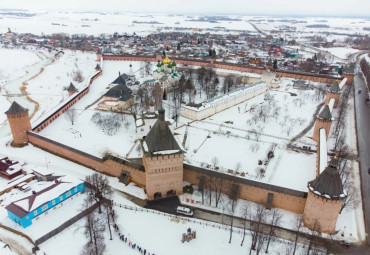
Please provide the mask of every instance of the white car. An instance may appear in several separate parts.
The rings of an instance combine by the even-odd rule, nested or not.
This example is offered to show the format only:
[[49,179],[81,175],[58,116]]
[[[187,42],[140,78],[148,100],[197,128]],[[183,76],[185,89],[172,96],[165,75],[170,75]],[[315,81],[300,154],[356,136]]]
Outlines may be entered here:
[[193,211],[190,209],[186,207],[178,206],[177,209],[177,214],[181,214],[187,216],[191,216],[189,217],[193,216]]

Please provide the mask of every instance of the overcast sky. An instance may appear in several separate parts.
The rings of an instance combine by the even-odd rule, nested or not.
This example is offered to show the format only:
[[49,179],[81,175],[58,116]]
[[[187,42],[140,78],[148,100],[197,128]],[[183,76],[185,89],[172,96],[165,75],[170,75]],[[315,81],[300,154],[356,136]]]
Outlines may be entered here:
[[370,16],[370,0],[221,0],[123,0],[22,0],[0,0],[0,8],[13,8],[35,10],[65,10],[98,11],[147,12],[158,13],[183,13],[216,14],[275,15],[308,15],[331,16]]

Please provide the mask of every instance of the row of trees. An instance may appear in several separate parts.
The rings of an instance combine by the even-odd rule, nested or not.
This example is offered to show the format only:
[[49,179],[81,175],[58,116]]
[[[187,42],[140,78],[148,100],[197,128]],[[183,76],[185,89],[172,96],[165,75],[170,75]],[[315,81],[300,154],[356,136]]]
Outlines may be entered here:
[[111,204],[105,201],[110,201],[113,192],[109,184],[109,182],[106,176],[99,173],[95,173],[85,178],[87,197],[84,201],[82,210],[90,208],[94,203],[98,203],[98,212],[92,212],[86,216],[86,220],[83,226],[84,230],[84,234],[87,240],[81,252],[81,255],[100,255],[104,254],[106,246],[104,241],[105,239],[105,232],[108,228],[110,236],[110,240],[112,240],[112,236],[111,225],[117,217],[113,212]]
[[364,74],[365,80],[367,84],[369,91],[370,89],[370,66],[366,59],[367,58],[362,58],[362,60],[360,62],[360,67],[363,74]]
[[[210,197],[208,201],[211,206],[212,190],[214,195],[214,200],[217,207],[222,194],[222,189],[227,190],[229,194],[226,201],[223,201],[226,206],[226,211],[223,212],[223,223],[228,225],[230,230],[229,237],[229,243],[232,243],[233,231],[236,221],[240,222],[243,228],[242,239],[240,245],[243,246],[245,241],[245,237],[249,234],[250,238],[249,254],[260,254],[261,252],[268,253],[271,244],[277,240],[277,232],[282,220],[282,216],[278,209],[274,208],[269,210],[264,205],[259,204],[255,207],[244,206],[242,209],[242,215],[241,219],[235,217],[236,208],[240,187],[238,184],[233,183],[226,185],[223,180],[216,177],[202,175],[200,178],[199,190],[202,194],[202,199],[204,202],[204,196],[205,188],[211,189],[207,192]],[[323,249],[323,244],[320,240],[321,234],[321,229],[318,223],[315,223],[312,229],[304,250],[304,254],[319,254]],[[297,216],[294,225],[294,229],[295,233],[293,237],[293,242],[288,242],[286,246],[286,254],[292,255],[299,254],[298,244],[303,226],[303,221],[301,216]],[[331,246],[327,245],[325,248],[329,250]]]

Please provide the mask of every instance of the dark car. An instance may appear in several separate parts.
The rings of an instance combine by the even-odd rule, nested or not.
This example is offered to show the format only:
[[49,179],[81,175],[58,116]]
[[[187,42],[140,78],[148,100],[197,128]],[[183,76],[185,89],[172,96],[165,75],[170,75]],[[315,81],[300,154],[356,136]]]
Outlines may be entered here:
[[368,174],[370,174],[370,168],[368,168]]

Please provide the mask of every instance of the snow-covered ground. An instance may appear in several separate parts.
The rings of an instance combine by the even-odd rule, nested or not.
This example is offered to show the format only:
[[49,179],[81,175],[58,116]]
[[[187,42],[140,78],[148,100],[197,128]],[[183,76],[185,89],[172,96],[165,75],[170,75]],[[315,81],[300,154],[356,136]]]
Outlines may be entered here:
[[341,59],[348,59],[349,55],[359,52],[359,51],[360,50],[346,47],[334,47],[332,48],[318,48],[321,50],[330,52],[333,55]]
[[[68,97],[68,92],[65,90],[69,85],[71,81],[75,86],[78,89],[88,83],[91,76],[96,73],[95,69],[96,63],[94,60],[96,59],[95,54],[91,53],[85,53],[78,51],[65,50],[63,55],[60,58],[56,59],[54,63],[45,67],[42,73],[32,80],[28,81],[27,90],[26,90],[31,99],[39,103],[39,107],[38,111],[32,118],[31,123],[36,121],[51,109],[52,109],[57,105],[62,102]],[[74,74],[79,71],[82,73],[83,81],[79,82],[74,79]]]
[[[165,27],[172,27],[177,28],[182,27],[191,32],[193,28],[200,29],[206,29],[210,28],[221,27],[219,33],[227,33],[222,30],[227,29],[245,30],[255,32],[255,29],[243,19],[236,21],[220,21],[216,23],[193,21],[190,20],[199,18],[199,16],[187,17],[181,15],[149,14],[145,15],[137,13],[102,13],[61,12],[51,11],[49,12],[39,13],[32,17],[21,17],[1,15],[2,19],[0,25],[0,31],[6,32],[8,28],[17,33],[32,33],[40,35],[43,33],[46,34],[59,33],[97,35],[108,33],[113,34],[114,32],[123,33],[135,33],[139,35],[145,35],[162,29]],[[133,21],[142,22],[158,22],[157,24],[133,23]],[[236,18],[234,15],[230,17]]]
[[[20,103],[26,107],[33,109],[34,106],[24,97],[18,97],[22,93],[21,91],[22,83],[26,81],[39,72],[41,67],[48,63],[48,58],[43,52],[15,49],[10,49],[0,48],[0,59],[8,61],[0,61],[0,109],[2,109],[2,113],[6,111],[14,100]],[[0,126],[3,126],[6,119],[6,114],[0,114]]]

